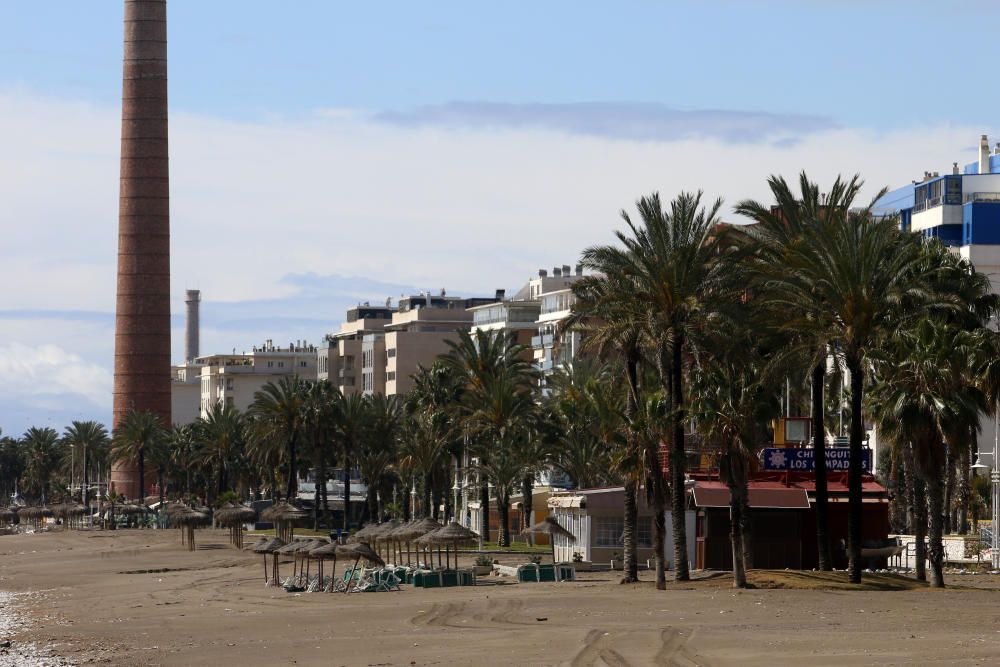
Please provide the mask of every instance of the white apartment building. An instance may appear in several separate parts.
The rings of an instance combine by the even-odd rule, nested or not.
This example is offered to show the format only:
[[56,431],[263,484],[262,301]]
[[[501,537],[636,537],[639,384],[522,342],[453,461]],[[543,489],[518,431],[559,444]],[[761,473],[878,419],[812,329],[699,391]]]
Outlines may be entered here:
[[[252,348],[252,352],[201,356],[186,365],[174,367],[174,381],[172,385],[172,400],[175,424],[193,421],[192,400],[197,407],[195,417],[205,417],[212,405],[222,402],[232,405],[241,411],[246,411],[253,402],[256,392],[269,382],[279,382],[281,378],[296,375],[305,380],[316,381],[317,348],[303,341],[292,342],[286,347],[275,346],[270,339],[260,346]],[[192,386],[197,387],[197,394],[192,390]]]
[[532,279],[528,286],[531,293],[540,303],[539,313],[536,323],[537,334],[531,340],[534,361],[542,376],[542,389],[545,393],[546,380],[557,369],[565,364],[569,364],[579,355],[581,347],[581,335],[577,332],[559,332],[560,326],[570,315],[575,298],[570,287],[583,275],[581,266],[577,265],[575,272],[571,274],[569,265],[553,268],[553,276],[548,276],[546,270],[540,270],[537,278]]

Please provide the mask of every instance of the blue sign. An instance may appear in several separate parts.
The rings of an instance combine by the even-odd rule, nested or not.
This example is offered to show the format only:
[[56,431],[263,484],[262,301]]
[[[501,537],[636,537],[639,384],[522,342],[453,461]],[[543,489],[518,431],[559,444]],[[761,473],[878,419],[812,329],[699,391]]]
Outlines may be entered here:
[[[780,471],[815,471],[815,465],[814,450],[810,448],[765,448],[762,454],[763,470]],[[846,447],[827,447],[826,452],[827,471],[845,471],[849,470],[850,454],[850,449]],[[871,448],[862,448],[862,468],[867,471],[871,471]]]

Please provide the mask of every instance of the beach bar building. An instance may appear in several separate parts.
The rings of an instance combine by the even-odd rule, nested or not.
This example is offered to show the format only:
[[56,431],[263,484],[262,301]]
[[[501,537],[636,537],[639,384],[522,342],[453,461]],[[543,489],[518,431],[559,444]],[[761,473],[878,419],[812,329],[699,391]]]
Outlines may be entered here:
[[[813,472],[761,472],[749,482],[750,538],[753,567],[764,569],[812,569],[818,567],[815,502],[815,478]],[[725,483],[717,478],[697,479],[690,498],[697,517],[695,566],[700,569],[732,570],[729,511],[730,493]],[[829,506],[829,531],[834,568],[845,568],[848,562],[845,547],[847,538],[848,492],[846,471],[828,474]],[[863,498],[862,541],[872,543],[884,541],[889,531],[887,490],[869,475],[864,475],[862,488]],[[865,566],[885,567],[883,560]]]

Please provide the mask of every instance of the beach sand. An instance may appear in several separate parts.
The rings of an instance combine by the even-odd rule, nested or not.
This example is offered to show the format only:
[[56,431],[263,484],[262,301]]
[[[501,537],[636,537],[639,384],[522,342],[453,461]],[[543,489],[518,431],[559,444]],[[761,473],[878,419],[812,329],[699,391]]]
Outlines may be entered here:
[[[177,531],[46,532],[35,535],[0,536],[0,590],[21,594],[1,612],[16,618],[13,628],[0,624],[0,639],[12,639],[11,647],[0,651],[0,664],[223,665],[576,665],[708,665],[994,665],[1000,648],[1000,579],[983,575],[950,577],[950,582],[963,588],[900,590],[835,590],[759,589],[734,592],[725,577],[717,576],[656,591],[649,582],[620,586],[614,573],[583,574],[576,583],[514,584],[507,579],[484,578],[491,586],[425,590],[404,586],[402,592],[354,594],[292,594],[263,585],[262,557],[230,548],[224,531],[198,530],[198,551],[181,548]],[[758,581],[779,585],[819,585],[808,576],[752,572]],[[35,664],[16,660],[24,654],[37,656]]]

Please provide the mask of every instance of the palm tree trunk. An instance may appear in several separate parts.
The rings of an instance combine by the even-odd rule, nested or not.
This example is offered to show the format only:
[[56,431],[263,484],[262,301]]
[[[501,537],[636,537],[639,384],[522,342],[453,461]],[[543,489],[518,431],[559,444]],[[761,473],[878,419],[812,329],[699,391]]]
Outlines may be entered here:
[[351,447],[345,448],[344,465],[344,483],[343,504],[344,508],[343,523],[343,530],[345,534],[349,531],[350,515],[350,489],[351,467],[351,461],[350,457],[351,451]]
[[370,480],[367,490],[366,498],[368,507],[369,517],[369,522],[379,522],[380,518],[377,490],[375,485]]
[[971,441],[961,448],[961,452],[959,464],[958,505],[958,530],[960,534],[966,535],[970,532],[969,517],[969,507],[971,495],[970,480]]
[[[533,485],[534,479],[532,475],[526,475],[522,478],[521,485],[522,507],[522,530],[526,530],[532,526],[533,494]],[[548,540],[552,541],[551,534]],[[529,535],[529,541],[533,538]]]
[[684,341],[683,334],[674,330],[673,355],[671,371],[672,377],[671,397],[672,401],[674,427],[672,447],[673,454],[670,467],[671,479],[672,513],[674,544],[674,565],[676,581],[688,581],[690,577],[687,550],[687,541],[685,515],[686,509],[686,495],[685,482],[686,456],[684,435],[685,421],[683,390],[683,363],[682,353]]
[[509,495],[505,492],[498,493],[498,505],[500,524],[500,533],[498,546],[503,547],[509,547],[511,542],[509,516],[510,502]]
[[729,481],[730,499],[730,534],[733,566],[734,588],[747,588],[746,571],[744,560],[743,525],[746,488],[746,479],[742,484],[733,481]]
[[944,484],[940,474],[936,475],[929,475],[926,480],[929,518],[928,523],[928,553],[931,569],[930,586],[937,588],[944,588],[943,571],[943,546],[942,539],[945,516],[944,507]]
[[490,503],[488,479],[484,476],[482,482],[480,493],[482,525],[481,526],[481,534],[484,542],[490,541]]
[[628,480],[624,487],[625,502],[623,524],[623,539],[624,575],[621,583],[630,583],[638,581],[637,566],[637,533],[636,529],[638,516],[637,499],[636,495],[638,484],[633,480]]
[[862,574],[861,547],[862,543],[862,458],[863,420],[862,409],[864,374],[859,353],[853,352],[847,355],[847,366],[850,374],[851,392],[850,455],[848,474],[849,507],[848,512],[848,535],[849,581],[853,583],[860,583]]
[[432,506],[432,473],[429,472],[424,475],[424,482],[422,492],[422,512],[424,517],[431,518],[432,516],[431,510]]
[[818,570],[829,572],[832,568],[832,561],[829,534],[829,517],[827,472],[825,448],[824,401],[824,388],[826,368],[825,361],[814,366],[812,373],[812,428],[815,470],[815,499],[816,532],[818,552]]
[[143,504],[145,497],[145,460],[144,451],[140,449],[138,457],[139,487],[139,502]]
[[950,534],[953,532],[952,517],[952,501],[954,494],[954,488],[957,480],[954,450],[951,442],[946,442],[945,449],[945,456],[944,487],[941,511],[943,523],[942,528],[944,534]]
[[911,482],[913,487],[913,506],[912,511],[914,523],[915,547],[915,576],[917,580],[926,581],[927,540],[928,514],[924,479],[919,475],[915,474]]
[[891,529],[897,533],[906,533],[909,529],[907,521],[906,483],[903,463],[904,457],[899,446],[893,447],[892,464],[889,483],[891,496],[889,509]]
[[654,515],[653,531],[655,564],[656,590],[666,590],[665,567],[665,549],[666,527],[665,516],[666,504],[664,501],[664,494],[660,493],[656,493],[655,503],[653,503]]
[[741,535],[740,540],[742,545],[743,557],[743,566],[746,571],[754,567],[753,550],[753,541],[752,520],[747,493],[742,497],[740,521]]
[[288,463],[287,467],[288,477],[286,481],[286,501],[291,502],[297,497],[297,470],[296,451],[297,439],[294,432],[287,442],[288,454]]
[[[82,503],[87,510],[87,517],[91,516],[88,493],[89,487],[89,464],[86,445],[83,448],[83,480]],[[88,522],[91,520],[88,517]],[[5,495],[4,498],[9,497]]]

